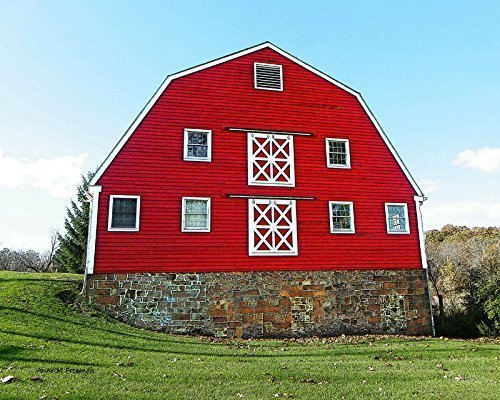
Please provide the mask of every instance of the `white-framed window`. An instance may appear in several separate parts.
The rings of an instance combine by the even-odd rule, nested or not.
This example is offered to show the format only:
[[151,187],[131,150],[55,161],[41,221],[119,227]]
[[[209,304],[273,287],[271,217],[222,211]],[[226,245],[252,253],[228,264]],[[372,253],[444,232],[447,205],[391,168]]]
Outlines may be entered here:
[[327,168],[351,168],[350,161],[350,155],[349,140],[347,139],[326,138],[326,150]]
[[298,255],[297,232],[296,201],[292,200],[264,199],[248,199],[249,225],[249,255],[252,256],[294,256]]
[[254,88],[259,89],[277,91],[283,91],[283,70],[282,65],[262,63],[255,62],[254,65]]
[[248,184],[253,185],[276,186],[285,186],[294,187],[295,183],[293,135],[262,133],[248,132]]
[[329,201],[330,229],[330,233],[355,233],[354,216],[353,202],[337,201]]
[[193,197],[182,197],[182,221],[181,232],[210,232],[211,204],[211,198]]
[[108,225],[108,231],[139,231],[140,206],[140,196],[130,195],[110,195],[109,202]]
[[184,129],[184,161],[195,161],[210,162],[211,160],[212,130],[192,129]]
[[386,223],[387,229],[387,233],[392,234],[409,234],[410,230],[408,214],[408,207],[406,203],[385,203]]

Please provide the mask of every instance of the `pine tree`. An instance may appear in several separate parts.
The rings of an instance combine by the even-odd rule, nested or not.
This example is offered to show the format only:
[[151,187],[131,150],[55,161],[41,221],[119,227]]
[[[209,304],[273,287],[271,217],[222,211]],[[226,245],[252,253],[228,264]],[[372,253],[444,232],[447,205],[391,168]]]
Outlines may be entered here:
[[76,201],[72,200],[69,207],[67,207],[67,215],[65,219],[64,228],[64,234],[58,233],[59,246],[56,256],[57,261],[60,266],[59,270],[66,272],[83,273],[85,268],[85,263],[88,233],[90,204],[87,198],[87,194],[89,183],[96,171],[89,171],[86,175],[82,175],[82,179],[77,188],[77,192]]

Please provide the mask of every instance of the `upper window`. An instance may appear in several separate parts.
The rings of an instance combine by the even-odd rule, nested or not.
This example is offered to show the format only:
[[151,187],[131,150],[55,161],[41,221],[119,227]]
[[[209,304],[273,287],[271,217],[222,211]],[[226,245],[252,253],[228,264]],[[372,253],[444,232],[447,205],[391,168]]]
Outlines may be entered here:
[[294,161],[293,136],[281,134],[271,134],[248,132],[248,185],[255,185],[278,186],[295,186]]
[[210,205],[211,203],[210,198],[188,197],[182,197],[182,232],[210,232]]
[[326,138],[326,146],[327,166],[330,168],[350,168],[350,159],[349,140],[345,139],[340,139]]
[[249,255],[274,255],[293,256],[298,254],[297,241],[296,200],[253,199],[249,199]]
[[110,197],[108,223],[108,231],[139,231],[140,200],[140,196],[111,195]]
[[282,65],[269,64],[263,63],[254,63],[254,87],[257,89],[271,90],[278,91],[283,91],[283,82]]
[[353,202],[347,202],[329,201],[330,223],[330,233],[355,233],[354,221]]
[[189,129],[184,129],[184,161],[200,161],[211,162],[211,138],[212,134],[211,130]]
[[409,224],[407,203],[386,203],[385,206],[386,215],[387,233],[394,234],[406,234],[410,233],[410,229]]

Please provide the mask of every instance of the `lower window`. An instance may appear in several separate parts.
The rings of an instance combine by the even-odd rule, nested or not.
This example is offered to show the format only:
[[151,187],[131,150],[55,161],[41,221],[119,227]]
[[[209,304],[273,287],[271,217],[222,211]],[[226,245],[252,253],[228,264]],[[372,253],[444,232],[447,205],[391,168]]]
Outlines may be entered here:
[[330,233],[355,233],[354,220],[353,203],[351,202],[330,201],[329,204],[330,226]]
[[210,232],[210,198],[188,197],[182,197],[182,226],[181,228],[182,232]]
[[387,233],[394,234],[406,234],[410,233],[408,217],[408,209],[406,203],[386,203],[385,206],[386,215]]
[[108,231],[139,231],[139,226],[140,200],[140,196],[120,195],[111,195],[110,197],[108,223]]
[[296,207],[296,200],[260,199],[249,199],[248,205],[249,213],[249,255],[278,255],[289,256],[298,255],[297,238]]

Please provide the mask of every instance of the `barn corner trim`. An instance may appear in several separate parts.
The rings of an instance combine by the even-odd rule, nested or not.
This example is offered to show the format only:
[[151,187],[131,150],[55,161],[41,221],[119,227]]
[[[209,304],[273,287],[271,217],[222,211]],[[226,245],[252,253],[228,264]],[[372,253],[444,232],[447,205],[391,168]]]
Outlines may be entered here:
[[360,93],[299,59],[276,46],[270,42],[264,42],[248,48],[191,68],[167,76],[163,82],[129,127],[116,144],[100,166],[90,182],[90,185],[96,185],[113,160],[117,155],[168,86],[172,81],[182,77],[229,61],[265,48],[270,48],[288,59],[356,97],[367,114],[381,137],[410,183],[418,196],[425,196],[411,174],[365,101]]

